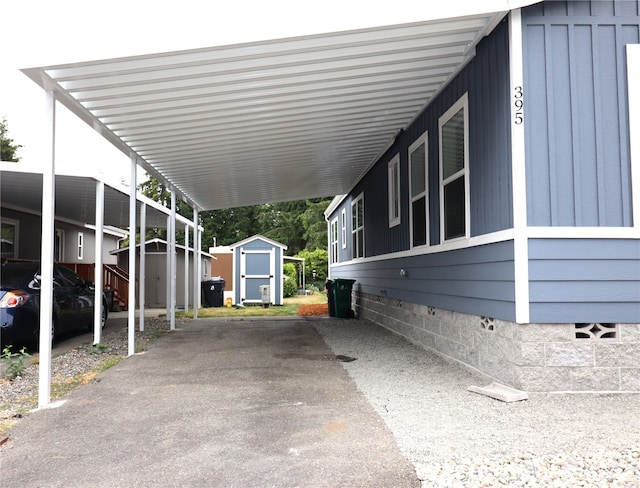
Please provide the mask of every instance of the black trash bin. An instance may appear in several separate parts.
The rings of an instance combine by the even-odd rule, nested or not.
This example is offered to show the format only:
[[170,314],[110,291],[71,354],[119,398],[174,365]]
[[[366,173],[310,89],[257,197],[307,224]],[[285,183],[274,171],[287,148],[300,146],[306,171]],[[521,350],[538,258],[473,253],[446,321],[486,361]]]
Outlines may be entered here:
[[335,305],[335,316],[339,318],[353,318],[355,314],[351,308],[352,288],[356,280],[336,278],[333,283]]
[[327,294],[328,310],[330,317],[336,317],[335,306],[335,292],[332,280],[328,279],[325,282],[325,286]]
[[225,280],[219,277],[201,282],[202,294],[202,303],[204,307],[222,307],[223,303]]

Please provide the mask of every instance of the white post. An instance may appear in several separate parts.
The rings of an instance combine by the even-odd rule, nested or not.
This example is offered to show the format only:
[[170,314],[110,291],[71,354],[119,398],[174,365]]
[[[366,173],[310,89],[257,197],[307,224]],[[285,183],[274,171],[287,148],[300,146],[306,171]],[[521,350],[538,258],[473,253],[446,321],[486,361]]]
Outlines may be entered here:
[[103,282],[103,248],[104,226],[104,198],[105,186],[103,181],[96,181],[96,192],[95,207],[96,213],[95,218],[96,222],[95,229],[95,254],[94,277],[94,344],[101,343],[102,327],[102,320]]
[[170,330],[175,330],[175,318],[176,296],[176,279],[177,275],[176,270],[176,231],[175,233],[176,225],[176,198],[175,191],[171,189],[171,223],[170,246],[171,251],[170,260],[170,270],[171,268],[170,281]]
[[46,408],[50,404],[51,385],[52,332],[53,316],[53,274],[55,218],[55,97],[54,91],[46,90],[45,95],[45,133],[43,146],[49,152],[47,156],[49,164],[43,171],[42,204],[42,220],[40,282],[40,322],[39,345],[39,377],[38,408]]
[[525,110],[526,96],[524,92],[523,73],[523,55],[521,13],[520,9],[515,9],[510,14],[510,40],[509,44],[511,96],[511,134],[512,166],[514,249],[515,312],[515,319],[517,323],[529,323],[530,319],[528,257],[528,234],[527,211],[526,178],[525,127],[526,114]]
[[629,115],[630,152],[631,172],[632,216],[633,227],[640,232],[640,139],[638,136],[640,129],[640,45],[636,44],[629,44],[626,46],[627,52],[627,67]]
[[189,309],[189,225],[185,224],[185,239],[184,246],[185,244],[184,259],[184,310],[186,314]]
[[129,212],[129,279],[128,302],[128,356],[135,355],[135,311],[136,303],[135,299],[136,265],[136,228],[137,194],[137,163],[135,154],[131,154],[130,173],[130,189]]
[[166,229],[167,227],[166,238],[166,272],[165,295],[165,307],[166,317],[169,318],[170,316],[171,292],[170,291],[171,266],[171,262],[170,255],[171,257],[170,246],[171,224],[172,223],[170,214],[168,215]]
[[199,217],[198,209],[194,208],[194,235],[193,239],[194,245],[193,270],[193,317],[195,320],[198,316],[198,310],[200,306],[200,277],[201,273],[200,268],[200,263],[201,259],[200,252],[200,242],[201,234],[198,223]]
[[138,300],[139,304],[139,330],[144,331],[144,315],[146,286],[146,240],[145,236],[146,232],[146,203],[141,203],[140,220],[140,237],[141,235],[139,277],[140,275],[139,286],[139,296]]

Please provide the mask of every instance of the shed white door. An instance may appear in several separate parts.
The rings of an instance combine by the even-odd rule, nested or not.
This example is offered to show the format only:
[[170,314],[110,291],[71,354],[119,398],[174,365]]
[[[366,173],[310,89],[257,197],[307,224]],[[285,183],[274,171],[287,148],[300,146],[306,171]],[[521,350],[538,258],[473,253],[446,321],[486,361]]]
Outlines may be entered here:
[[262,297],[260,291],[260,286],[265,285],[270,285],[271,293],[270,303],[275,304],[275,250],[247,250],[241,249],[240,253],[241,257],[240,262],[240,293],[241,303],[262,303]]

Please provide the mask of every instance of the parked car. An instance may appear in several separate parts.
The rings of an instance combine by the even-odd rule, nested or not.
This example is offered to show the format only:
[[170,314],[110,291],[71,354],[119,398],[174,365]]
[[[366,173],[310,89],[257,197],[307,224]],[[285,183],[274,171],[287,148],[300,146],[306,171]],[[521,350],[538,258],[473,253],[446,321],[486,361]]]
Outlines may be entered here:
[[[0,344],[5,345],[37,345],[39,341],[40,317],[40,274],[39,263],[5,263],[0,266]],[[88,331],[93,330],[95,289],[93,283],[87,282],[67,267],[60,265],[54,265],[53,276],[53,313],[52,330],[53,338],[63,333],[78,330]],[[101,319],[103,328],[106,322],[108,311],[107,302],[103,293]]]

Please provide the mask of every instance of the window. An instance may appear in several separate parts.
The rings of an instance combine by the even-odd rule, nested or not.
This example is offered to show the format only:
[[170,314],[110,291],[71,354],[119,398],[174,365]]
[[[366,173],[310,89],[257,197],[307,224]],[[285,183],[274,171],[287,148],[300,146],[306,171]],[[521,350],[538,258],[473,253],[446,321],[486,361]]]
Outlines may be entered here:
[[330,227],[330,263],[338,263],[338,219],[337,217],[331,222]]
[[18,231],[19,225],[18,221],[3,219],[3,220],[0,226],[0,258],[6,259],[17,258],[18,241]]
[[18,229],[18,221],[13,221],[3,220],[0,227],[0,240],[1,258],[16,258]]
[[77,240],[78,253],[77,256],[78,260],[82,260],[83,258],[84,248],[84,244],[83,233],[78,231]]
[[347,225],[346,210],[347,209],[343,208],[341,214],[342,239],[342,248],[346,250],[347,244]]
[[400,162],[399,155],[397,155],[388,163],[388,192],[389,228],[400,224]]
[[426,245],[428,241],[428,216],[427,193],[427,133],[424,133],[421,137],[412,144],[409,149],[410,185],[410,221],[411,247]]
[[352,203],[352,256],[354,259],[364,257],[364,207],[363,194],[361,193]]
[[440,187],[441,225],[441,234],[444,240],[448,240],[468,236],[468,120],[467,95],[465,94],[439,119],[440,165],[441,178]]

